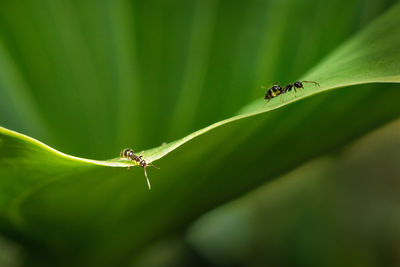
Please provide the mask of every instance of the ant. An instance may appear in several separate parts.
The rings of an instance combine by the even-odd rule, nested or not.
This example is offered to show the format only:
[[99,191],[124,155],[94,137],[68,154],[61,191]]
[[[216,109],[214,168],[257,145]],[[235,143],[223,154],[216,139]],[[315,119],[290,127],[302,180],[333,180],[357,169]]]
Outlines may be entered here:
[[[268,88],[267,93],[266,92],[265,98],[267,101],[267,103],[273,98],[281,94],[282,92],[282,86],[281,88],[279,81],[277,84],[273,84],[272,87]],[[263,86],[260,88],[267,89],[265,86]]]
[[[293,83],[291,83],[282,88],[279,82],[277,83],[272,84],[272,85],[267,91],[265,98],[267,100],[267,104],[272,98],[279,96],[277,95],[281,95],[281,99],[282,98],[284,94],[293,90],[294,89],[296,95],[297,90],[295,89],[304,89],[303,83],[312,83],[319,87],[320,87],[319,83],[318,83],[314,81],[297,81]],[[261,89],[262,88],[266,89],[266,87],[262,85]]]
[[[158,169],[160,169],[151,163],[147,163],[145,159],[142,158],[142,156],[139,156],[135,155],[133,149],[129,148],[127,148],[123,150],[120,155],[121,158],[126,158],[136,162],[139,165],[144,169],[144,173],[146,178],[149,190],[151,190],[151,186],[150,183],[146,170],[147,166],[152,166]],[[128,169],[130,168],[129,166]]]
[[283,94],[287,92],[290,92],[293,88],[295,92],[296,95],[297,90],[295,89],[300,89],[300,88],[304,89],[303,83],[312,83],[319,87],[320,87],[319,83],[318,83],[314,81],[296,81],[295,83],[289,84],[283,88],[281,94]]

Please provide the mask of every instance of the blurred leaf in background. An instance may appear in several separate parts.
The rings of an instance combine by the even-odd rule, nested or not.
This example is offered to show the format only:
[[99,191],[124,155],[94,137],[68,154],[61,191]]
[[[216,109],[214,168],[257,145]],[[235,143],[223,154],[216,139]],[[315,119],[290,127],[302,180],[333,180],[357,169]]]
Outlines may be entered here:
[[[310,183],[292,185],[290,192],[275,191],[275,184],[258,196],[260,203],[268,203],[270,198],[286,199],[286,207],[302,204],[291,213],[277,214],[275,224],[283,226],[276,232],[275,243],[266,243],[270,233],[253,238],[253,229],[270,228],[261,215],[259,225],[253,225],[251,211],[258,209],[268,212],[268,205],[249,209],[243,217],[236,209],[221,217],[228,222],[227,236],[218,237],[218,228],[213,225],[190,238],[191,247],[179,238],[189,224],[205,212],[301,165],[314,157],[331,152],[399,116],[399,86],[391,84],[362,85],[324,92],[332,88],[374,82],[399,82],[400,6],[389,0],[319,1],[315,0],[251,1],[206,0],[202,1],[63,1],[27,0],[0,3],[0,122],[2,126],[31,136],[67,154],[98,159],[117,157],[123,147],[132,147],[137,151],[154,147],[143,154],[156,160],[162,170],[151,172],[154,191],[147,192],[141,168],[134,168],[129,173],[123,169],[104,167],[119,161],[99,162],[77,159],[57,152],[23,135],[0,127],[0,230],[7,237],[17,241],[25,248],[25,253],[15,253],[10,244],[10,257],[26,257],[26,265],[71,266],[125,266],[139,257],[152,242],[157,241],[152,265],[167,265],[187,253],[179,265],[190,265],[249,264],[311,264],[309,255],[318,254],[315,263],[323,264],[329,261],[328,250],[314,250],[319,243],[318,235],[307,231],[321,219],[329,220],[342,206],[334,203],[321,214],[313,212],[314,201],[299,201],[297,193],[306,187],[312,195],[337,188],[338,172],[355,170],[349,177],[358,178],[358,169],[344,166],[342,170],[333,158],[305,166],[304,175]],[[261,84],[277,81],[292,82],[305,73],[321,82],[321,88],[306,88],[298,98],[289,95],[285,103],[276,99],[265,105]],[[361,248],[350,262],[373,262]],[[215,128],[212,124],[236,114],[250,114],[248,118],[229,119]],[[286,255],[292,255],[281,246],[285,241],[297,256],[286,263]],[[278,257],[264,255],[265,247],[276,249]],[[350,256],[338,252],[340,265]],[[193,132],[210,125],[211,132]],[[291,229],[301,229],[300,233],[288,236]],[[254,245],[259,250],[249,251],[245,244]],[[318,229],[334,236],[339,232]],[[300,220],[302,209],[307,218]]]
[[188,240],[204,257],[218,266],[399,266],[400,222],[400,213],[398,208],[400,200],[400,121],[398,120],[361,139],[337,154],[317,159],[229,204],[212,211],[198,220],[188,231]]

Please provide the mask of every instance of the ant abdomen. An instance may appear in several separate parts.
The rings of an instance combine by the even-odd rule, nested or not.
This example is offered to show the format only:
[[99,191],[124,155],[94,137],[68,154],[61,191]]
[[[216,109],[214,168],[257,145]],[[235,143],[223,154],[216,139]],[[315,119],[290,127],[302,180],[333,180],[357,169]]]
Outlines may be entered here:
[[134,151],[132,149],[128,148],[126,149],[124,149],[120,154],[121,158],[130,158],[134,155]]

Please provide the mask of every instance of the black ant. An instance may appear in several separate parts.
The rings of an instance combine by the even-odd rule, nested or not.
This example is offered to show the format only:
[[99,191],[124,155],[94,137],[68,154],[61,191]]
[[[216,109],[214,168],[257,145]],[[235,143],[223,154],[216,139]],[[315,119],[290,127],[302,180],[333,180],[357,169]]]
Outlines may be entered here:
[[[138,156],[134,154],[134,152],[131,148],[127,148],[123,150],[120,155],[121,158],[126,158],[136,162],[139,165],[144,169],[144,171],[148,186],[149,190],[151,190],[151,186],[150,183],[146,170],[147,166],[152,166],[158,169],[160,169],[151,163],[147,163],[145,159],[142,158],[142,156]],[[128,168],[129,170],[129,167]]]
[[278,84],[273,84],[272,87],[268,88],[268,89],[264,86],[262,86],[263,89],[267,89],[267,94],[266,92],[265,98],[267,101],[267,103],[273,98],[281,94],[282,92],[282,86],[281,88],[280,83],[276,83]]
[[304,89],[303,84],[304,83],[312,83],[319,87],[320,87],[319,83],[318,83],[314,81],[296,81],[295,83],[289,84],[283,88],[281,93],[283,94],[287,92],[290,92],[293,88],[295,92],[296,95],[297,90],[295,89],[300,89],[300,88]]

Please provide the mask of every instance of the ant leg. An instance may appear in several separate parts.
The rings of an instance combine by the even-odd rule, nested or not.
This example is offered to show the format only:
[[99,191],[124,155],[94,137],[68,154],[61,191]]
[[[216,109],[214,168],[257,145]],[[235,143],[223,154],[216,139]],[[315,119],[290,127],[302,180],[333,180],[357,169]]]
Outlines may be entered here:
[[264,83],[261,87],[263,89],[268,89],[272,86],[275,85],[279,85],[280,87],[280,82],[274,82],[272,83],[267,86],[266,87]]
[[270,87],[274,85],[279,85],[280,87],[280,82],[275,82],[271,83],[268,87]]

